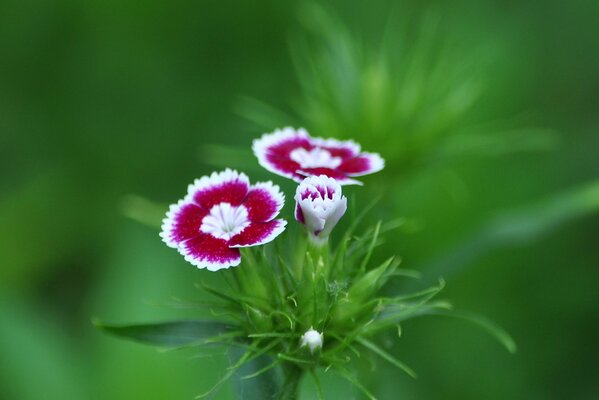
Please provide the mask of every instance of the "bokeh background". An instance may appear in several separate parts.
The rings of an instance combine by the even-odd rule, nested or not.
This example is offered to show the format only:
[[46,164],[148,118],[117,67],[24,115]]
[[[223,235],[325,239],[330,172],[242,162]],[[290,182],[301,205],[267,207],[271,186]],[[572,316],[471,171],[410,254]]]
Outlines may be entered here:
[[[599,3],[584,1],[392,1],[307,3],[302,1],[150,1],[2,0],[0,10],[0,399],[189,399],[211,387],[230,360],[225,350],[165,352],[106,336],[92,327],[92,317],[115,322],[152,321],[194,316],[197,309],[174,307],[173,297],[193,300],[204,296],[192,285],[201,279],[214,280],[214,275],[196,270],[160,242],[154,223],[194,178],[226,165],[243,169],[256,179],[272,178],[291,194],[294,186],[259,169],[250,151],[251,139],[282,125],[306,126],[314,135],[356,138],[367,150],[379,152],[388,160],[385,172],[364,179],[366,187],[347,189],[360,209],[377,193],[384,194],[370,218],[402,218],[400,228],[388,234],[379,254],[400,253],[405,267],[423,272],[423,281],[444,276],[448,285],[443,295],[461,308],[487,315],[512,334],[519,350],[512,356],[482,332],[465,323],[440,319],[415,320],[403,326],[403,336],[390,350],[420,374],[415,381],[382,362],[357,361],[363,383],[381,399],[597,399],[599,306]],[[360,398],[347,384],[330,374],[322,374],[326,398]],[[227,385],[215,398],[234,398],[235,389]],[[310,382],[303,383],[304,399],[314,395]],[[400,283],[390,291],[405,290]]]

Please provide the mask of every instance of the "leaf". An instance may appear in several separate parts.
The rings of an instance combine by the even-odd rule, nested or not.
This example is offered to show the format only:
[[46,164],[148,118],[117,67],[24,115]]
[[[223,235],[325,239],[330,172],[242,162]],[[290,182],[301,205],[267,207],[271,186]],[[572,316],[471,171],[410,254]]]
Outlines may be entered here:
[[195,320],[166,322],[151,324],[125,325],[114,325],[106,324],[95,319],[93,323],[96,327],[108,333],[124,338],[146,344],[167,347],[174,347],[192,344],[201,340],[209,339],[232,331],[235,326],[215,321],[193,321]]
[[321,384],[319,379],[314,369],[310,369],[310,374],[313,379],[316,389],[318,400],[324,400],[324,398]]
[[389,269],[393,270],[398,264],[396,260],[394,263],[394,257],[391,257],[376,268],[368,272],[359,278],[349,289],[347,297],[350,301],[359,302],[368,297],[375,291],[379,289],[385,282],[381,282],[383,276]]
[[358,338],[357,340],[360,344],[373,352],[400,369],[413,378],[417,377],[416,373],[408,366],[404,363],[398,360],[390,354],[385,351],[372,342],[369,341],[363,338]]
[[259,167],[250,151],[245,147],[232,146],[213,144],[205,144],[200,147],[199,153],[199,158],[202,163],[213,167],[224,168],[231,168],[240,169],[246,171],[259,171]]
[[513,354],[517,351],[517,345],[511,336],[503,329],[495,323],[488,319],[472,312],[453,310],[446,310],[436,309],[427,311],[424,313],[431,315],[436,315],[452,317],[468,321],[482,328],[492,335],[496,339],[505,347],[507,351]]
[[369,392],[357,379],[353,377],[351,373],[342,367],[336,366],[335,369],[338,373],[338,374],[349,382],[357,388],[370,400],[376,400],[376,397]]
[[530,152],[554,150],[560,142],[557,133],[550,130],[529,128],[525,129],[507,130],[480,135],[475,133],[454,135],[441,147],[440,152],[444,158],[454,158],[459,156],[478,157],[497,157],[512,153],[523,152]]
[[[272,361],[272,358],[264,354],[249,361],[238,369],[232,377],[232,383],[238,399],[253,400],[274,399],[279,390],[280,383],[277,377],[276,371],[272,369],[278,364],[279,360]],[[232,360],[240,359],[242,355],[239,349],[232,348],[231,351]]]
[[362,272],[366,271],[366,268],[373,252],[375,245],[379,236],[379,234],[381,226],[381,221],[378,221],[374,229],[374,234],[373,232],[372,238],[365,256],[364,257],[362,263],[361,263],[359,271]]
[[595,213],[599,211],[599,179],[547,197],[539,201],[511,210],[503,212],[490,220],[464,240],[446,251],[425,265],[416,269],[422,271],[429,277],[443,276],[447,278],[470,266],[478,259],[494,249],[519,244],[529,243],[551,233],[560,226],[578,218]]
[[254,123],[258,128],[268,130],[285,125],[286,126],[298,126],[297,120],[277,107],[271,105],[254,98],[245,96],[240,96],[234,105],[234,108],[237,114]]
[[161,226],[162,220],[165,216],[168,206],[158,204],[138,195],[130,194],[125,196],[124,196],[121,202],[121,212],[127,217],[151,228],[160,228]]

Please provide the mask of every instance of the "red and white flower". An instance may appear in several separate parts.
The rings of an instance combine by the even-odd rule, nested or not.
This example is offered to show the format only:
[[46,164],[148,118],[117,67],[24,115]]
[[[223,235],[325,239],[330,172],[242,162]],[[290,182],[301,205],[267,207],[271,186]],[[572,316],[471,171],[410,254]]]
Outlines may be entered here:
[[163,222],[161,236],[166,245],[177,249],[187,261],[201,269],[205,268],[212,271],[239,265],[241,258],[239,248],[261,245],[271,241],[285,230],[286,220],[274,219],[284,205],[284,195],[280,192],[279,187],[269,182],[257,183],[251,187],[247,175],[229,169],[194,180],[193,184],[189,185],[186,197],[170,207]]
[[295,216],[298,221],[306,226],[313,242],[320,245],[325,244],[332,230],[347,210],[347,198],[342,195],[341,187],[337,181],[324,175],[308,177],[304,179],[297,188],[295,197],[296,203]]
[[352,141],[341,141],[333,139],[313,138],[302,128],[296,130],[288,127],[262,136],[262,137],[253,141],[253,150],[261,166],[272,172],[300,182],[307,176],[324,175],[335,179],[341,184],[362,184],[352,178],[377,172],[384,168],[384,160],[376,153],[361,152],[360,145]]

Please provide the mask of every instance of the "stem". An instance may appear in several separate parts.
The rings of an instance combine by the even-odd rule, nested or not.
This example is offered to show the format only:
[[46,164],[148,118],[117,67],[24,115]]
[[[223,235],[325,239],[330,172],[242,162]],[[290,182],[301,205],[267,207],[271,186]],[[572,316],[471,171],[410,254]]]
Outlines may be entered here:
[[316,266],[319,260],[321,258],[327,271],[327,276],[330,269],[329,262],[330,251],[328,241],[328,237],[325,241],[319,242],[314,242],[313,240],[309,240],[307,250],[312,257]]
[[283,383],[277,399],[282,400],[297,400],[299,397],[299,383],[303,374],[303,370],[297,366],[293,364],[289,363],[282,363],[283,377]]

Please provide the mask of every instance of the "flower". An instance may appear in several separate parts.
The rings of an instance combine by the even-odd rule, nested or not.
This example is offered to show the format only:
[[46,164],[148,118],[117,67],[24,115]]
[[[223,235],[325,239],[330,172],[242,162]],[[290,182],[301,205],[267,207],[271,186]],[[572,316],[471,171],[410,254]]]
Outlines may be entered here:
[[276,130],[272,133],[265,134],[259,139],[254,140],[252,148],[261,166],[274,173],[301,182],[306,176],[325,175],[336,179],[341,185],[348,184],[360,184],[362,183],[351,178],[377,172],[384,168],[384,160],[377,154],[373,153],[361,152],[360,145],[352,141],[340,141],[333,139],[313,138],[302,128],[297,130],[289,127],[280,130]]
[[197,179],[188,188],[188,194],[176,204],[170,206],[162,225],[161,237],[168,246],[177,249],[187,261],[201,269],[205,268],[212,271],[239,265],[241,258],[239,248],[261,245],[271,241],[285,230],[286,220],[275,219],[284,203],[284,195],[280,192],[279,187],[269,182],[257,183],[251,187],[247,175],[229,169]]
[[313,241],[319,244],[326,242],[330,233],[337,223],[347,210],[347,198],[343,196],[341,187],[335,179],[323,175],[309,177],[304,179],[297,188],[295,196],[296,203],[295,216],[298,221],[306,226]]
[[308,346],[312,354],[315,350],[322,348],[324,339],[323,337],[323,333],[320,333],[311,327],[311,328],[302,335],[301,340],[301,347]]

